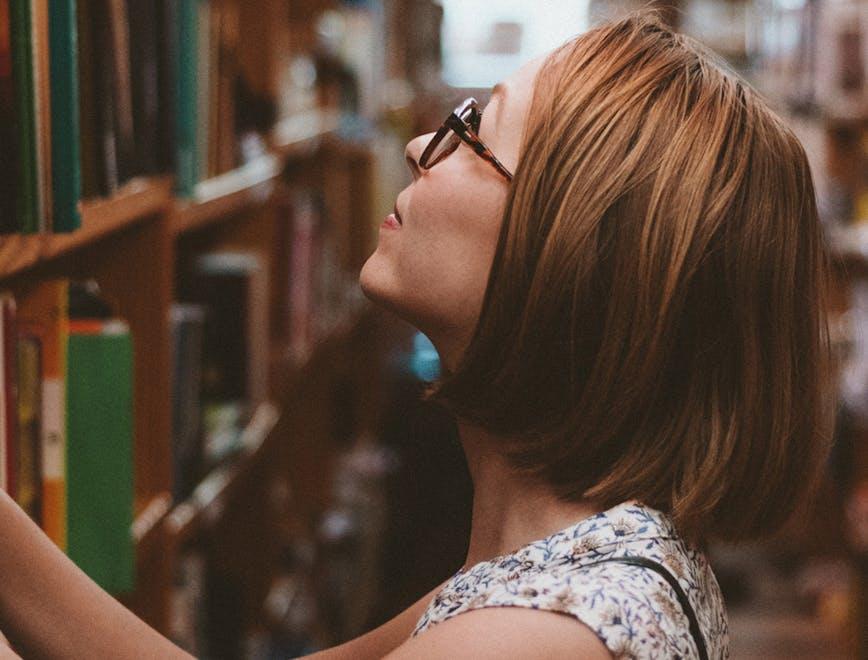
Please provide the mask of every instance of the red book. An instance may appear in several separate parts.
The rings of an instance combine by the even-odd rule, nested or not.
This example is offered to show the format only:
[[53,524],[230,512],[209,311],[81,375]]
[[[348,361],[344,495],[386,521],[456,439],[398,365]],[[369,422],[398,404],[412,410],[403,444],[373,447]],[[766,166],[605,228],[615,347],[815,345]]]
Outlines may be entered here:
[[0,349],[2,353],[2,401],[0,401],[0,419],[2,423],[3,461],[2,465],[4,488],[14,499],[17,495],[17,453],[18,437],[17,370],[16,366],[17,346],[16,313],[15,299],[10,294],[3,294],[0,298]]

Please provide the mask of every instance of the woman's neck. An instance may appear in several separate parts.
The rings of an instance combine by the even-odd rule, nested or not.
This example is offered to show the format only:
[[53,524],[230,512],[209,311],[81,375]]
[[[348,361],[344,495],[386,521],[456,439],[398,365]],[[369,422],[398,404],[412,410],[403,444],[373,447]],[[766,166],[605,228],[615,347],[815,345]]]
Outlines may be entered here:
[[517,474],[509,465],[497,449],[504,444],[502,438],[459,420],[458,429],[473,484],[474,493],[469,548],[463,568],[468,568],[479,562],[509,553],[531,542],[545,537],[600,511],[588,502],[564,502],[557,499],[550,488]]

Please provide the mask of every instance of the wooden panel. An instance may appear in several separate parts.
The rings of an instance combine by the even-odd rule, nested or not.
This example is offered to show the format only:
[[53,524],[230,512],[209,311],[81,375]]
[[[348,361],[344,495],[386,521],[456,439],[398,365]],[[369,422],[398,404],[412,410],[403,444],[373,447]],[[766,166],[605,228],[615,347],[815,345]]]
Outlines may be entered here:
[[263,205],[271,199],[274,188],[275,179],[281,171],[282,161],[274,155],[268,155],[230,172],[197,184],[193,199],[179,201],[173,209],[171,224],[171,231],[176,236],[205,228],[212,223],[219,222],[248,209]]
[[159,213],[167,208],[171,200],[171,177],[166,177],[135,179],[126,184],[115,196],[107,199],[88,200],[81,203],[82,225],[78,231],[67,234],[10,235],[0,237],[0,278],[7,278],[43,263],[101,240],[112,234],[123,230],[134,223],[154,218]]

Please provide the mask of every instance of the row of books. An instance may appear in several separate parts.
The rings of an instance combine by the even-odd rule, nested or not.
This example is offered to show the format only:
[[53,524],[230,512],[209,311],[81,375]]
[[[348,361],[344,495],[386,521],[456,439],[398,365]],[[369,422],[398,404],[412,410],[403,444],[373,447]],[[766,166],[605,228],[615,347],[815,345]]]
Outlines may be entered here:
[[857,0],[799,0],[785,3],[778,0],[753,0],[750,13],[750,41],[754,44],[757,76],[763,89],[783,98],[795,111],[818,112],[835,119],[868,119],[868,4]]
[[[133,362],[131,329],[100,296],[97,283],[58,279],[39,282],[17,293],[0,295],[0,484],[62,550],[105,589],[118,593],[134,588],[133,503]],[[265,258],[255,253],[217,252],[199,255],[182,278],[178,301],[170,310],[173,345],[172,393],[174,486],[175,501],[187,498],[206,473],[240,450],[242,431],[257,405],[267,398],[269,345],[268,273]]]
[[178,299],[170,311],[173,348],[173,429],[174,498],[177,502],[188,497],[208,472],[239,450],[242,430],[258,406],[267,400],[272,337],[287,359],[304,359],[345,313],[351,277],[340,267],[335,226],[331,226],[321,196],[307,187],[280,196],[278,230],[271,255],[255,250],[224,250],[194,255],[179,278]]
[[0,295],[2,345],[0,363],[0,487],[4,488],[60,548],[101,586],[115,594],[133,588],[135,568],[131,529],[133,513],[132,464],[133,420],[132,379],[133,368],[132,341],[129,327],[100,297],[95,283],[57,279],[36,283],[14,297],[10,292]]
[[[169,636],[175,643],[197,657],[295,658],[362,633],[380,596],[375,589],[387,526],[386,480],[398,465],[396,452],[384,448],[371,436],[358,436],[349,439],[350,447],[336,455],[336,472],[332,479],[328,508],[321,515],[314,531],[300,526],[283,542],[275,561],[276,571],[261,602],[254,602],[255,612],[244,611],[251,603],[242,599],[243,579],[213,560],[207,543],[188,543],[177,556],[170,595]],[[254,627],[246,631],[243,621],[255,621]],[[339,404],[335,404],[335,414],[343,414]]]
[[242,76],[238,53],[243,39],[249,48],[261,47],[241,32],[238,0],[0,0],[0,141],[4,154],[0,179],[0,233],[69,232],[80,227],[79,200],[110,195],[135,176],[175,172],[179,195],[192,196],[196,182],[230,170],[262,153],[265,142],[257,136],[273,125],[274,104],[256,95]]
[[179,302],[173,305],[170,314],[173,348],[173,495],[176,502],[187,498],[206,474],[241,449],[242,431],[258,406],[268,398],[269,322],[269,274],[264,256],[256,252],[223,251],[203,254],[195,258],[182,278]]

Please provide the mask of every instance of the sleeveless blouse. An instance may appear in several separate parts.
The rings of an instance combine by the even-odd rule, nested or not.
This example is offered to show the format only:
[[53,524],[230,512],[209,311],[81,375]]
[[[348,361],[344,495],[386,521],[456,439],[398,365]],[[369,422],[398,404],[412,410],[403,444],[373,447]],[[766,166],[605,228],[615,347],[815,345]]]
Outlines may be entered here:
[[418,635],[433,625],[466,611],[487,607],[517,606],[562,613],[573,617],[590,627],[616,658],[698,658],[698,650],[689,629],[689,622],[671,585],[656,571],[639,566],[610,561],[593,567],[587,565],[608,557],[640,556],[659,562],[677,579],[694,610],[710,659],[729,658],[728,620],[722,593],[705,554],[680,538],[669,515],[631,499],[512,552],[457,571],[431,601],[411,635]]

